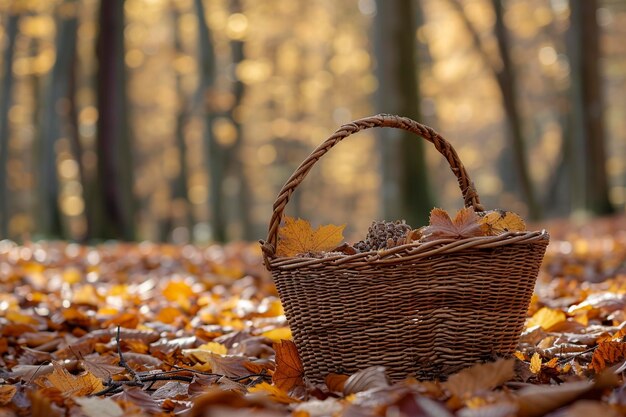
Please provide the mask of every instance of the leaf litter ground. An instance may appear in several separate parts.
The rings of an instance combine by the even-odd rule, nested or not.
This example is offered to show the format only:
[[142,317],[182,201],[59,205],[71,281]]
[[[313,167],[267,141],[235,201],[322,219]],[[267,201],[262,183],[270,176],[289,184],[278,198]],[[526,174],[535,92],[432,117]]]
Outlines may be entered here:
[[328,375],[326,384],[311,386],[302,381],[302,368],[270,276],[262,266],[258,245],[239,243],[205,248],[148,244],[112,244],[92,247],[56,242],[19,246],[6,241],[0,243],[0,416],[194,416],[254,414],[264,416],[495,416],[616,416],[626,414],[626,388],[623,377],[626,367],[626,222],[612,218],[577,228],[568,223],[550,225],[552,239],[528,314],[529,318],[514,357],[466,369],[442,382],[407,380],[390,384],[381,367],[372,367],[352,375]]

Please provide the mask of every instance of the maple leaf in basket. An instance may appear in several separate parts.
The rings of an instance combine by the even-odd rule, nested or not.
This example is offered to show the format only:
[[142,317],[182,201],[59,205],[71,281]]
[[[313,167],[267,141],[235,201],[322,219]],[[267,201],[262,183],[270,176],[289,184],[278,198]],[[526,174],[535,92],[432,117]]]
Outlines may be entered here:
[[473,208],[463,208],[457,212],[453,221],[445,210],[438,208],[434,208],[430,214],[430,225],[424,228],[424,237],[421,241],[426,242],[444,238],[460,239],[478,236],[482,236],[483,232],[481,228],[480,218],[475,212]]
[[279,237],[276,254],[281,257],[289,257],[304,253],[328,251],[336,247],[343,239],[343,230],[345,226],[328,225],[320,226],[314,230],[308,221],[301,219],[297,219],[287,216],[284,218],[284,225],[279,228]]
[[508,232],[526,231],[526,226],[524,220],[518,214],[502,210],[493,210],[485,213],[480,221],[482,229],[484,235],[490,236],[494,236]]

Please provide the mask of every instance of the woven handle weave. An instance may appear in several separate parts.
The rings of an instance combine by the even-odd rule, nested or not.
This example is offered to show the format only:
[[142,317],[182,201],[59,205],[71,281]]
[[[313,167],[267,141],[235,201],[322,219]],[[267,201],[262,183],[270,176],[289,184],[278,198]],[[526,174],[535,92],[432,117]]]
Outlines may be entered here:
[[280,191],[273,206],[273,214],[270,221],[267,239],[262,246],[266,260],[275,256],[278,237],[278,231],[284,210],[293,192],[318,160],[335,145],[345,138],[360,131],[376,127],[389,127],[401,129],[414,133],[433,144],[438,151],[446,158],[452,171],[457,178],[464,201],[465,207],[473,207],[477,212],[484,211],[475,188],[455,150],[447,141],[431,128],[405,117],[383,114],[363,118],[341,126],[336,132],[314,150],[300,165],[287,181]]

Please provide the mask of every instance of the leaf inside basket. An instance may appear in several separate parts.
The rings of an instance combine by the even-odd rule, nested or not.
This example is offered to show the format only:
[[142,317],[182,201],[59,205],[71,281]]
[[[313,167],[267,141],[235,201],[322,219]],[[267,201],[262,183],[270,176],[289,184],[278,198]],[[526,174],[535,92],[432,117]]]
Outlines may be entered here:
[[314,230],[308,221],[285,216],[284,221],[284,225],[280,227],[276,255],[283,257],[289,257],[312,252],[319,252],[333,250],[343,239],[343,230],[345,226],[328,225],[320,226]]

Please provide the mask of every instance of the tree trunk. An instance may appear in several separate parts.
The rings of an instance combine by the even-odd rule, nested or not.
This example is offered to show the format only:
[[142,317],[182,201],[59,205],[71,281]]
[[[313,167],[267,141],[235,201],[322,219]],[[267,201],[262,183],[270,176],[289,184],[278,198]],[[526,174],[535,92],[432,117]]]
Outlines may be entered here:
[[215,113],[211,101],[216,75],[216,62],[211,33],[205,19],[204,6],[202,0],[194,0],[198,22],[198,35],[200,84],[198,90],[203,99],[205,124],[204,131],[205,144],[208,155],[208,170],[210,185],[210,205],[212,217],[212,223],[213,239],[222,242],[226,240],[227,226],[227,217],[223,209],[223,192],[222,187],[225,167],[224,154],[213,134],[212,130]]
[[[415,34],[416,11],[411,0],[386,1],[377,0],[377,11],[375,25],[375,49],[377,65],[376,69],[379,85],[376,101],[378,112],[397,114],[419,120],[419,110]],[[429,213],[434,205],[428,182],[423,140],[413,134],[393,129],[380,129],[378,133],[380,142],[379,147],[381,154],[383,216],[388,220],[405,219],[414,226],[427,223]]]
[[91,221],[94,228],[94,238],[119,238],[127,240],[135,240],[134,214],[135,208],[133,189],[131,142],[128,120],[128,107],[125,89],[126,83],[124,56],[124,0],[108,0],[101,2],[99,19],[100,27],[97,49],[98,63],[98,108],[99,112],[97,144],[98,162],[97,189],[95,199],[98,203],[94,209],[96,217]]
[[[232,147],[228,150],[229,175],[238,178],[239,186],[237,197],[238,217],[242,230],[242,237],[247,240],[253,240],[255,236],[253,229],[250,213],[251,206],[250,195],[251,191],[247,180],[243,156],[240,154],[243,141],[243,130],[241,125],[235,116],[235,113],[242,103],[245,92],[245,86],[243,82],[238,79],[233,82],[233,87],[232,91],[235,99],[232,107],[229,113],[229,118],[235,127],[237,134],[236,140]],[[235,67],[244,60],[244,42],[240,40],[231,40],[231,48],[232,64]],[[240,0],[232,0],[231,7],[231,13],[241,13],[242,9]]]
[[568,44],[571,64],[572,106],[571,117],[573,146],[579,159],[573,160],[569,172],[578,171],[578,181],[572,189],[577,189],[574,198],[574,210],[585,209],[595,214],[608,214],[615,211],[609,199],[609,190],[606,165],[605,140],[600,63],[601,56],[599,39],[600,31],[596,20],[597,0],[570,1],[571,20]]
[[[185,140],[184,129],[188,119],[188,114],[185,104],[185,99],[182,84],[182,74],[176,74],[176,88],[179,99],[179,108],[176,120],[175,136],[179,159],[179,165],[180,169],[177,177],[173,179],[171,187],[172,189],[172,200],[177,201],[184,202],[185,207],[184,226],[189,232],[191,237],[194,220],[188,193],[188,183],[187,148]],[[177,53],[183,53],[183,49],[182,42],[178,28],[178,21],[180,14],[174,5],[173,7],[174,37],[174,46]],[[165,232],[162,236],[162,240],[166,240],[168,234],[172,231],[170,226],[169,228],[164,228]],[[172,215],[170,210],[170,216]]]
[[[518,106],[518,96],[515,84],[516,77],[510,55],[510,45],[509,34],[504,24],[502,0],[492,0],[496,17],[495,28],[495,34],[502,63],[501,68],[497,68],[490,57],[484,45],[478,32],[465,13],[462,4],[459,0],[449,0],[450,4],[454,7],[470,35],[478,52],[487,66],[494,75],[501,93],[501,97],[506,116],[507,130],[512,149],[504,152],[501,158],[501,164],[504,170],[502,178],[509,179],[505,182],[517,182],[528,209],[530,219],[537,219],[542,215],[538,204],[529,172],[523,135],[522,121]],[[510,175],[509,168],[510,164],[514,165],[514,175]]]
[[7,173],[9,134],[9,120],[8,116],[12,101],[13,72],[12,71],[13,58],[16,38],[18,33],[18,23],[20,15],[16,12],[9,12],[5,25],[6,47],[3,54],[2,87],[0,90],[0,239],[8,238],[8,228],[10,217],[9,213]]
[[[68,17],[61,17],[56,42],[56,59],[49,78],[43,102],[40,129],[40,142],[38,150],[38,202],[38,232],[47,238],[54,237],[59,238],[66,237],[62,226],[62,216],[59,206],[59,189],[55,145],[57,141],[63,134],[63,122],[67,113],[62,107],[62,99],[66,97],[69,90],[71,71],[75,53],[78,22],[75,15]],[[65,3],[75,3],[70,0]]]
[[527,205],[530,219],[538,219],[541,215],[540,208],[536,199],[531,177],[529,173],[521,117],[518,105],[518,96],[516,86],[516,78],[513,64],[510,55],[511,44],[508,31],[505,27],[502,0],[492,0],[496,18],[495,25],[495,33],[502,62],[502,69],[497,72],[498,83],[502,93],[502,99],[509,128],[509,133],[512,146],[514,166],[517,173],[517,178],[520,184],[521,190]]

